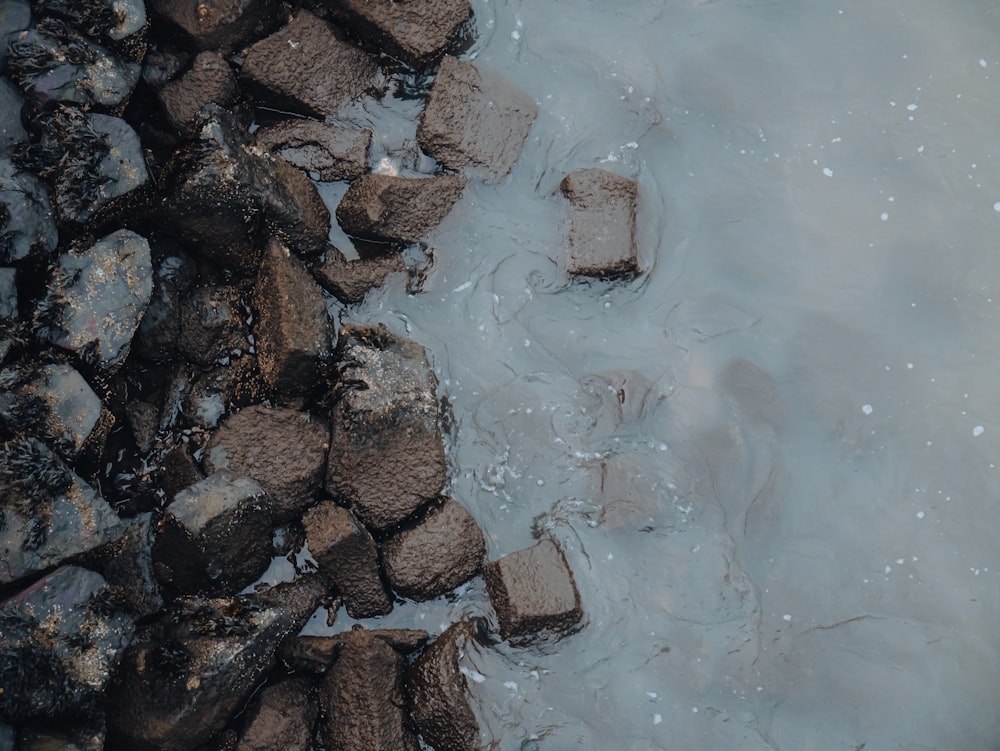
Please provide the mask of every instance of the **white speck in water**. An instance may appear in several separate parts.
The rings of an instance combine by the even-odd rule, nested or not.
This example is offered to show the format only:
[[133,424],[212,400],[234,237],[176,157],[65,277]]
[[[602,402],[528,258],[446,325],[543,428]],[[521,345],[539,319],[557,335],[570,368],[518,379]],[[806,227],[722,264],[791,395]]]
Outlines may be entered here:
[[511,36],[512,40],[519,40],[520,38],[520,32],[515,30],[516,31],[512,31]]
[[607,555],[607,560],[611,561],[612,560],[614,559],[614,554],[609,552]]
[[907,369],[911,369],[911,371],[914,367],[914,365],[912,362],[908,362],[906,365]]
[[993,207],[994,211],[1000,212],[1000,201],[994,203]]
[[657,713],[653,715],[653,725],[658,725],[662,723],[662,715],[658,713]]
[[657,692],[646,692],[646,695],[652,699],[654,699],[658,698],[658,696]]
[[787,614],[783,615],[783,620],[787,621],[791,621],[792,620],[792,616],[790,614]]
[[925,513],[922,511],[918,511],[920,512],[917,512],[916,516],[918,519],[922,519],[925,517]]
[[886,564],[884,571],[885,574],[888,574],[892,571],[891,566],[887,565]]
[[834,173],[832,169],[828,168],[823,168],[823,174],[828,177],[832,177]]
[[919,153],[923,153],[925,149],[924,145],[919,145],[917,148],[917,152]]
[[481,683],[485,682],[486,678],[485,676],[477,671],[468,668],[464,666],[460,666],[460,672],[468,677],[476,683]]
[[910,103],[912,104],[907,105],[907,110],[913,112],[911,111],[915,111],[918,109],[918,105],[914,103]]
[[881,220],[883,221],[887,221],[888,217],[889,217],[888,212],[882,212],[880,216]]
[[698,713],[699,710],[698,707],[692,707],[692,713]]
[[873,408],[871,404],[866,404],[862,406],[862,410],[865,415],[871,415],[873,411]]
[[536,481],[536,485],[540,487],[545,485],[543,484],[545,484],[543,479],[539,479]]
[[518,684],[513,681],[507,681],[502,685],[515,693],[518,689]]
[[985,69],[987,66],[987,61],[984,59],[980,58],[979,63],[980,67]]
[[976,425],[973,430],[973,437],[979,437],[984,433],[985,429],[983,425]]

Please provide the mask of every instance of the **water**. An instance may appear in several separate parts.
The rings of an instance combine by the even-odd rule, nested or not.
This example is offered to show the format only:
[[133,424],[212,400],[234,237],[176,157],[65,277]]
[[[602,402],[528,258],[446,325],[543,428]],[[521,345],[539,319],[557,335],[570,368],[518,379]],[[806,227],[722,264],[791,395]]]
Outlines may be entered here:
[[[501,186],[473,184],[436,235],[423,294],[408,295],[402,282],[386,285],[351,317],[381,323],[426,345],[455,413],[451,490],[487,530],[490,560],[533,543],[532,531],[552,534],[566,550],[586,608],[587,625],[578,635],[533,649],[480,649],[464,657],[478,713],[495,749],[983,749],[1000,748],[997,624],[1000,608],[997,483],[1000,334],[993,314],[999,302],[1000,7],[984,0],[701,1],[474,0],[481,36],[470,54],[535,96],[541,110],[517,168]],[[599,165],[639,180],[642,278],[628,284],[570,284],[563,273],[567,209],[553,193],[566,171]],[[463,614],[489,613],[479,582],[457,600],[399,607],[383,623],[438,629]]]

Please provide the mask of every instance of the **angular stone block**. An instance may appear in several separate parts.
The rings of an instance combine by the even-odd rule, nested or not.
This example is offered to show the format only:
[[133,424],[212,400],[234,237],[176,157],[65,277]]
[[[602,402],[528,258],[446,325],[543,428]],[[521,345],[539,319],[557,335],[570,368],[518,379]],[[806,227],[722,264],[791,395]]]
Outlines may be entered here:
[[450,169],[463,171],[468,175],[489,182],[497,182],[509,173],[518,159],[538,110],[534,100],[493,71],[447,55],[442,61],[420,120],[417,137],[422,149]]
[[244,353],[249,349],[249,328],[246,323],[248,312],[244,308],[238,287],[220,285],[196,288],[180,301],[179,320],[180,334],[177,343],[180,353],[190,362],[203,367],[208,367]]
[[280,23],[282,5],[266,0],[213,0],[209,3],[202,0],[149,0],[150,9],[158,19],[180,34],[184,41],[200,50],[218,50],[221,54],[226,55],[270,31]]
[[202,107],[212,102],[225,106],[230,105],[236,96],[236,77],[225,58],[216,51],[200,52],[195,58],[190,69],[180,77],[165,84],[157,95],[170,123],[178,132],[189,134]]
[[368,291],[383,284],[389,274],[406,271],[402,253],[390,252],[370,257],[347,260],[339,250],[331,246],[327,250],[323,262],[313,268],[313,273],[321,286],[345,304],[357,303],[363,301]]
[[569,234],[570,254],[567,269],[570,274],[603,278],[635,276],[639,271],[635,241],[636,221],[637,182],[595,167],[576,171],[566,176],[560,184],[560,189],[571,205],[571,216]]
[[307,119],[290,119],[271,126],[261,128],[256,134],[257,147],[284,160],[308,174],[315,174],[320,181],[329,182],[354,179],[368,172],[368,154],[372,139],[372,131],[367,129],[360,130]]
[[317,690],[314,681],[304,677],[293,677],[264,688],[254,700],[246,713],[241,736],[236,751],[309,751],[313,746],[316,722],[318,717]]

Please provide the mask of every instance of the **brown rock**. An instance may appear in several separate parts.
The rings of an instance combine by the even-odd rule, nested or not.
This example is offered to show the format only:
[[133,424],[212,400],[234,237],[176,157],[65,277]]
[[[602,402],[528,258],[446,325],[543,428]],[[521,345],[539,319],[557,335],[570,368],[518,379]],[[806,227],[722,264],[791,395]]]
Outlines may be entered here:
[[313,681],[304,677],[294,677],[263,688],[248,709],[237,751],[308,751],[313,747],[314,733],[318,712],[316,687]]
[[288,26],[253,45],[248,51],[241,73],[241,79],[250,92],[263,104],[319,117],[336,114],[342,105],[383,88],[378,67],[366,54],[339,40],[325,22],[306,10],[300,10],[290,21]]
[[189,134],[199,112],[204,105],[213,102],[226,106],[231,104],[236,94],[236,78],[225,58],[216,51],[201,52],[196,56],[190,69],[180,77],[165,84],[158,95],[168,119],[173,127],[182,133]]
[[503,639],[529,637],[542,632],[565,632],[573,628],[582,618],[580,599],[570,570],[562,552],[551,539],[545,539],[532,547],[509,554],[487,565],[485,572],[487,589],[500,623],[500,634]]
[[362,302],[369,290],[382,285],[389,274],[406,270],[402,254],[392,252],[351,260],[347,260],[340,251],[331,246],[327,250],[323,263],[314,267],[313,272],[321,286],[345,304]]
[[231,286],[214,286],[195,289],[180,302],[180,335],[177,342],[179,351],[189,362],[203,367],[207,367],[241,354],[249,348],[249,329],[245,321],[247,314],[242,308],[240,290]]
[[[318,674],[325,673],[340,652],[346,638],[350,640],[349,632],[332,636],[299,636],[286,644],[282,651],[282,657],[290,668]],[[365,632],[384,642],[400,653],[407,654],[423,646],[429,638],[426,631],[412,629],[382,629]]]
[[378,560],[378,549],[369,532],[360,525],[349,511],[330,501],[323,501],[308,510],[303,517],[309,550],[319,567],[320,572],[333,582],[351,617],[358,619],[388,614],[392,609],[392,602],[381,579]]
[[428,600],[446,593],[479,573],[482,568],[486,552],[485,540],[482,531],[472,516],[462,505],[450,498],[446,498],[441,506],[432,509],[416,527],[402,532],[383,543],[382,549],[385,572],[391,586],[400,595],[419,601]]
[[149,0],[150,10],[171,28],[178,32],[199,50],[217,49],[223,56],[242,46],[252,39],[258,38],[276,26],[280,19],[281,5],[267,0],[214,0],[207,2],[200,0]]
[[290,247],[300,254],[320,254],[326,249],[331,227],[331,215],[315,185],[307,175],[281,159],[269,159],[274,180],[261,192],[266,221],[272,232],[282,237]]
[[442,61],[417,129],[417,137],[422,149],[450,169],[459,170],[488,182],[497,182],[509,173],[518,159],[538,110],[534,100],[493,71],[447,55]]
[[369,174],[354,181],[336,209],[336,216],[344,231],[358,238],[380,242],[416,243],[422,241],[448,214],[463,192],[468,179],[460,175],[439,175],[427,178],[412,178],[381,174]]
[[367,129],[360,130],[312,120],[300,119],[291,119],[260,129],[255,136],[258,147],[308,173],[314,173],[319,180],[328,182],[353,179],[366,173],[368,168],[368,154],[372,139],[372,131]]
[[570,274],[597,277],[628,277],[639,273],[635,241],[637,182],[597,168],[577,170],[566,176],[560,184],[561,193],[571,202],[571,221],[569,233],[570,256],[567,268]]

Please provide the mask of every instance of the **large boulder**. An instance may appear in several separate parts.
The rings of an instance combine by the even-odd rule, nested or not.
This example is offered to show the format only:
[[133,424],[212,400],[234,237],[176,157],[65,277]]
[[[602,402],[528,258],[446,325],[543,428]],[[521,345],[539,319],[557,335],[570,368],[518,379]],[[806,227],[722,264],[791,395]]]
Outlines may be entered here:
[[318,716],[317,689],[314,681],[304,675],[280,681],[264,688],[251,704],[246,713],[241,736],[235,751],[310,751],[314,746],[315,730]]
[[561,182],[560,191],[568,200],[571,206],[569,237],[570,252],[567,267],[569,274],[604,278],[633,276],[639,272],[635,240],[636,224],[637,182],[599,168],[587,168],[570,173]]

